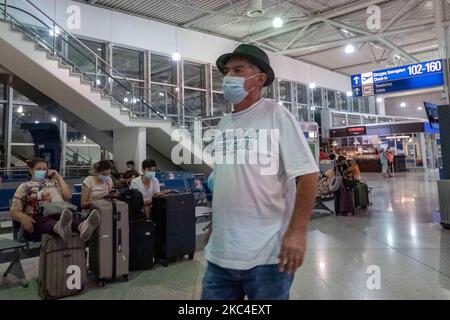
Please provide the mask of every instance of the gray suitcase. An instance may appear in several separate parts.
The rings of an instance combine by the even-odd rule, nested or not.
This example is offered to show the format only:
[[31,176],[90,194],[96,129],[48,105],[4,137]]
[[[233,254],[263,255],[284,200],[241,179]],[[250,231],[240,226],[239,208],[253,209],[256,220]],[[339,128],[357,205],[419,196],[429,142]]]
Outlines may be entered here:
[[91,207],[98,210],[100,214],[100,224],[89,242],[89,270],[92,271],[97,280],[99,286],[103,287],[105,284],[105,280],[114,279],[122,277],[128,282],[129,264],[129,227],[128,206],[125,202],[114,200],[99,200],[91,202]]
[[41,243],[39,265],[39,274],[38,285],[39,295],[44,299],[55,299],[74,295],[82,291],[86,282],[86,252],[84,243],[80,239],[78,235],[73,235],[66,243],[58,237],[54,237],[45,233],[41,238]]

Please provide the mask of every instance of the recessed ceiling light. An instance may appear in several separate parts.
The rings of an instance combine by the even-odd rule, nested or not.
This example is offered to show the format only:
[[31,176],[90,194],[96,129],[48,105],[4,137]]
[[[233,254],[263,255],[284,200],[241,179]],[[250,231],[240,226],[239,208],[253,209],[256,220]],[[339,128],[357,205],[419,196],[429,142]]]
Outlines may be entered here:
[[172,60],[175,61],[179,61],[181,59],[181,55],[177,52],[174,52],[172,56]]
[[407,107],[406,106],[406,103],[404,102],[403,102],[399,105],[403,108]]
[[309,88],[312,89],[316,88],[316,84],[313,82],[312,81],[309,85]]
[[275,17],[272,23],[274,28],[280,28],[282,27],[284,23],[282,19],[279,17]]
[[355,51],[355,47],[351,44],[348,44],[345,48],[345,52],[348,54],[353,53]]
[[352,91],[347,91],[346,94],[348,97],[354,96],[353,95]]
[[383,99],[382,98],[378,98],[375,100],[379,103],[383,102]]

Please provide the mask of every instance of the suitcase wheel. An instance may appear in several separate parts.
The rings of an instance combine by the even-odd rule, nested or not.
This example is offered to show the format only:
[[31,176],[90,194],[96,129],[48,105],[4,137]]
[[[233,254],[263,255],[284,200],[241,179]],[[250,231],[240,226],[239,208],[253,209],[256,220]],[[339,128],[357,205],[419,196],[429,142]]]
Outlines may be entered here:
[[105,285],[105,280],[101,279],[99,279],[98,282],[97,281],[99,287],[104,287]]
[[189,256],[189,260],[193,260],[194,258],[194,253],[190,253]]
[[165,267],[169,266],[168,265],[168,259],[166,259],[162,261],[162,265]]

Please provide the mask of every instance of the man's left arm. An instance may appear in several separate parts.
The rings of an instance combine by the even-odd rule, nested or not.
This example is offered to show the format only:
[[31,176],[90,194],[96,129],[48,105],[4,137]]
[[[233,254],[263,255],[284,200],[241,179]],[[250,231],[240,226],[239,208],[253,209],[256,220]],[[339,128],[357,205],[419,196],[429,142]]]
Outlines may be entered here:
[[314,207],[317,194],[318,173],[311,173],[298,177],[296,200],[294,209],[288,228],[283,238],[279,257],[280,261],[279,268],[280,272],[294,273],[296,269],[302,265],[306,249],[307,241],[307,227],[310,219],[311,213]]

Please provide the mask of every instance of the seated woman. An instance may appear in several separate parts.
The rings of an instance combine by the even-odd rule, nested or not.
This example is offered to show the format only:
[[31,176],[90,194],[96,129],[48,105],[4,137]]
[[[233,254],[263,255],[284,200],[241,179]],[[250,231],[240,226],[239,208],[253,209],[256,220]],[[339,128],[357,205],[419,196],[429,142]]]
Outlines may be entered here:
[[64,209],[61,213],[58,221],[56,216],[43,216],[40,209],[42,202],[63,202],[71,199],[71,192],[69,187],[57,171],[48,169],[47,161],[45,159],[37,158],[30,162],[29,167],[31,176],[31,180],[20,185],[14,195],[11,208],[11,217],[15,220],[20,222],[23,227],[25,239],[39,241],[42,234],[58,235],[66,242],[73,233],[71,232],[79,233],[82,240],[87,241],[92,236],[93,232],[98,226],[100,219],[99,213],[94,209],[85,221],[75,218],[69,209]]
[[345,170],[345,173],[348,178],[352,180],[359,181],[360,181],[361,175],[359,167],[354,159],[350,159],[349,161],[348,159],[348,165],[349,165],[347,170]]
[[113,188],[113,182],[110,176],[113,166],[109,160],[101,160],[94,165],[93,171],[93,175],[89,176],[83,181],[82,186],[81,205],[82,209],[90,209],[91,202],[95,200],[99,200],[103,199],[107,196],[113,196],[117,195],[115,190]]
[[142,162],[142,171],[143,175],[137,177],[131,181],[130,189],[138,190],[142,193],[144,201],[144,210],[147,218],[150,218],[151,207],[152,203],[152,199],[154,195],[158,195],[161,191],[160,190],[160,185],[158,179],[155,178],[155,174],[157,171],[157,166],[155,161],[151,159],[147,159]]

